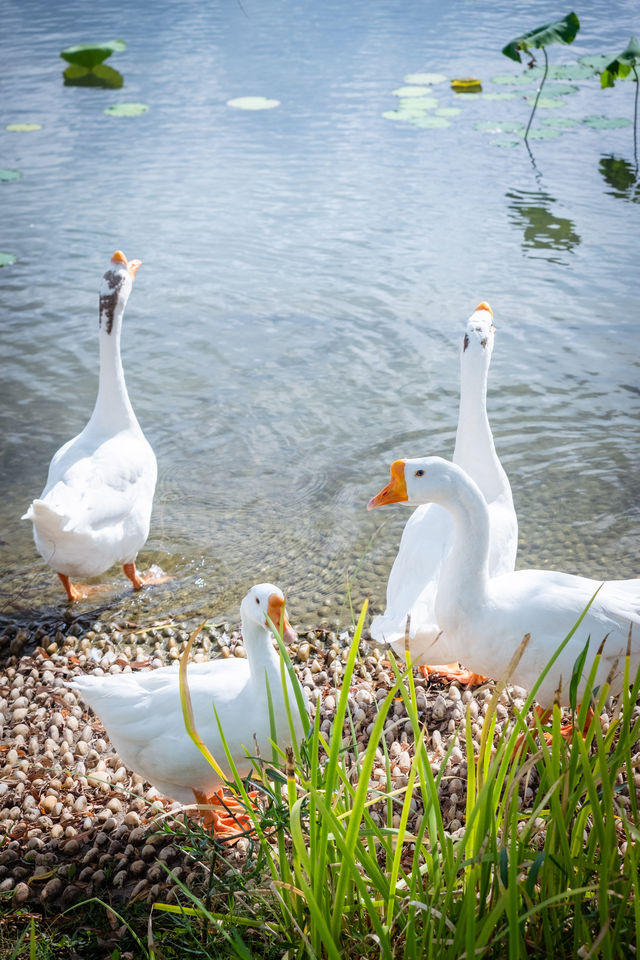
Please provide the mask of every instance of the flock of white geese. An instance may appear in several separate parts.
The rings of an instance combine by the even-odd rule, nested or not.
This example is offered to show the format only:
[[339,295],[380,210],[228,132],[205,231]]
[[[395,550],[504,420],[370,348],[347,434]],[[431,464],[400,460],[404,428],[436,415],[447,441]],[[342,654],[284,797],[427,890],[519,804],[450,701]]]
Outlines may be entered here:
[[[408,642],[413,664],[449,664],[439,669],[465,680],[478,676],[501,679],[526,633],[531,637],[509,680],[530,689],[558,646],[589,606],[577,629],[537,691],[540,708],[569,703],[569,684],[576,659],[589,641],[578,693],[579,697],[598,650],[604,640],[595,685],[608,682],[614,695],[623,689],[625,658],[629,652],[632,677],[640,665],[640,579],[600,581],[549,570],[516,570],[517,522],[509,481],[497,455],[486,411],[487,380],[495,332],[490,306],[483,302],[469,319],[462,343],[459,421],[452,463],[435,456],[394,461],[389,484],[368,502],[369,509],[399,502],[416,508],[407,522],[388,582],[386,612],[372,621],[371,635],[403,656]],[[154,453],[140,428],[127,393],[120,353],[122,317],[140,263],[117,250],[103,279],[99,301],[100,379],[96,404],[84,430],[54,453],[42,497],[33,501],[23,518],[32,521],[36,548],[60,578],[70,602],[89,596],[95,588],[71,581],[96,576],[119,563],[136,590],[151,581],[136,570],[136,558],[148,535],[157,470]],[[242,631],[247,657],[194,664],[189,668],[189,685],[196,727],[218,762],[224,755],[213,705],[241,776],[249,772],[256,741],[263,755],[270,755],[270,728],[265,679],[269,680],[280,746],[291,743],[279,663],[269,625],[281,626],[285,640],[295,636],[287,620],[281,590],[268,583],[252,587],[241,603]],[[185,732],[176,667],[111,675],[77,677],[72,683],[100,718],[123,761],[171,799],[206,804],[221,781]],[[474,673],[468,674],[451,661],[461,661]]]

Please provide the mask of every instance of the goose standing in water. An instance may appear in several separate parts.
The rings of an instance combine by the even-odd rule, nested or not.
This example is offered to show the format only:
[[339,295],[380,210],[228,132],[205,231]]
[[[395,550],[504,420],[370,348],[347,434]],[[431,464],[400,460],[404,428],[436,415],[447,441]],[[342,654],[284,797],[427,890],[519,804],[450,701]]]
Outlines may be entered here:
[[[453,541],[453,523],[447,510],[433,502],[418,507],[407,522],[388,582],[386,611],[372,621],[371,634],[377,641],[389,643],[400,656],[404,657],[407,617],[410,616],[409,645],[413,664],[422,665],[424,672],[435,672],[448,678],[470,683],[485,679],[454,664],[434,667],[425,666],[451,659],[446,636],[436,614],[435,603],[442,567]],[[475,480],[487,504],[489,516],[489,575],[494,576],[514,571],[518,531],[510,484],[496,452],[486,407],[487,381],[494,341],[493,314],[489,305],[483,301],[468,320],[460,351],[460,397],[459,416],[453,460]]]
[[72,583],[70,578],[98,576],[115,564],[121,564],[134,589],[165,578],[140,576],[135,563],[137,554],[147,539],[157,474],[155,456],[138,423],[127,393],[120,353],[120,343],[123,315],[140,260],[127,260],[122,251],[116,251],[104,276],[99,298],[100,377],[98,395],[91,418],[81,433],[63,445],[52,458],[45,488],[40,498],[34,500],[22,518],[32,521],[36,547],[44,559],[58,574],[70,601],[82,599],[98,588]]
[[490,576],[491,519],[487,502],[477,483],[461,467],[437,457],[397,460],[391,466],[391,482],[369,502],[369,509],[399,501],[411,505],[434,503],[449,512],[454,528],[453,543],[443,562],[435,599],[435,614],[452,653],[461,658],[472,669],[496,679],[503,677],[512,657],[526,634],[531,638],[509,681],[530,690],[553,654],[600,588],[586,615],[539,687],[535,697],[542,708],[551,709],[557,694],[560,705],[569,705],[570,683],[575,662],[589,638],[589,648],[578,688],[579,701],[600,643],[605,641],[595,683],[598,687],[608,680],[612,695],[622,691],[625,661],[631,628],[630,663],[633,677],[640,666],[640,579],[604,582],[548,570],[526,570]]

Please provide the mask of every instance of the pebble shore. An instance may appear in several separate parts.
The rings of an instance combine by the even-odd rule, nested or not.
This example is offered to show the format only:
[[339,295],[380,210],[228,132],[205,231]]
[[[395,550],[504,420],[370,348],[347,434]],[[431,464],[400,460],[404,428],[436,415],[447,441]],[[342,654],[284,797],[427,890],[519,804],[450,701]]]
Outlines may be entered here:
[[[0,891],[14,906],[37,910],[62,909],[91,896],[108,894],[111,902],[172,900],[177,890],[165,867],[184,883],[198,887],[207,868],[180,849],[162,823],[173,818],[184,824],[185,807],[158,797],[148,783],[123,766],[97,718],[65,682],[78,673],[116,673],[144,666],[159,667],[178,659],[190,635],[185,624],[164,622],[143,628],[125,624],[61,623],[27,629],[8,625],[0,637],[0,830],[5,839],[0,849]],[[481,723],[493,690],[491,683],[473,692],[416,674],[416,693],[421,719],[429,731],[427,746],[434,773],[438,771],[452,739],[459,734],[469,707],[474,740],[479,746]],[[331,729],[351,635],[324,630],[308,632],[290,646],[291,659],[313,707],[321,710],[321,727],[326,736]],[[385,650],[363,638],[349,697],[359,750],[364,752],[378,704],[393,684]],[[440,801],[446,828],[454,836],[463,830],[467,766],[459,743],[452,748],[441,788]],[[385,727],[394,789],[406,785],[413,752],[413,733],[401,701],[395,701]],[[192,660],[245,655],[240,634],[224,624],[204,627],[193,646]],[[525,692],[512,689],[503,694],[497,708],[497,733],[508,720],[510,701],[521,707]],[[380,749],[370,788],[386,789],[385,761]],[[410,830],[423,812],[418,794],[412,801]],[[247,840],[240,840],[228,853],[239,862],[245,855]],[[373,808],[374,819],[385,815]]]

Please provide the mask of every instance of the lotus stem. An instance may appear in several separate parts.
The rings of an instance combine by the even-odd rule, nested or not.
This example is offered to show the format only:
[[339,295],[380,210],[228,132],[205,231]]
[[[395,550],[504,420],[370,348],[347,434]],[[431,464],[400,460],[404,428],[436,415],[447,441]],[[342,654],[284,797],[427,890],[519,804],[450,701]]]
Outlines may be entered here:
[[531,113],[524,136],[524,141],[527,142],[528,135],[542,89],[546,79],[548,71],[548,58],[545,47],[542,47],[545,61],[545,67],[543,77],[537,92],[535,101]]
[[635,91],[634,110],[634,147],[635,175],[637,179],[638,174],[638,164],[637,141],[637,126],[638,104],[639,79],[635,64],[632,66],[636,85]]

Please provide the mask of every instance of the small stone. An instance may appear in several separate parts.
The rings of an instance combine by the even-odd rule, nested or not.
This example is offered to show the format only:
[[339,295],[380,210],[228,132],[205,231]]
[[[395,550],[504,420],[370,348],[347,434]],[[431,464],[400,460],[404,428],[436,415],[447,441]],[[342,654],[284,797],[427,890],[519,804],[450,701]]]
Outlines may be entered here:
[[26,902],[29,896],[30,891],[28,886],[25,882],[20,882],[15,886],[14,893],[14,902],[18,905],[22,904]]

